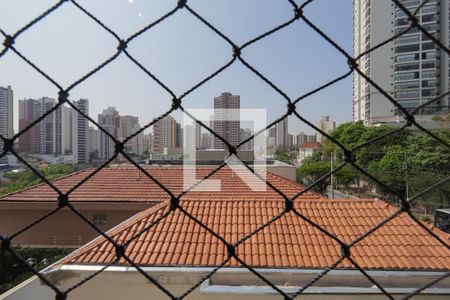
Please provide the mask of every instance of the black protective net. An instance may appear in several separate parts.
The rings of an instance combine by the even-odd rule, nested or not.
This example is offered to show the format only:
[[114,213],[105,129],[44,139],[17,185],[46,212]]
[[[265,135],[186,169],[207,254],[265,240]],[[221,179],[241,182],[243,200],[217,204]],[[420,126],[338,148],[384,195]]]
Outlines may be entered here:
[[[10,138],[0,136],[3,146],[0,158],[9,153],[16,157],[58,194],[58,207],[14,234],[0,237],[2,252],[7,252],[28,268],[56,293],[55,299],[66,299],[71,291],[80,287],[120,259],[124,259],[171,299],[180,299],[186,297],[203,282],[208,279],[233,258],[280,294],[285,299],[295,298],[340,264],[344,259],[348,259],[353,265],[389,299],[395,298],[390,294],[353,260],[350,250],[353,246],[402,213],[406,213],[421,227],[448,249],[450,245],[419,220],[411,211],[411,203],[434,188],[448,181],[450,177],[446,177],[413,196],[407,199],[371,174],[364,168],[355,163],[354,153],[370,144],[413,126],[432,137],[450,151],[450,145],[444,140],[415,121],[415,116],[447,95],[448,91],[412,109],[403,108],[389,92],[384,90],[365,73],[359,67],[358,63],[361,58],[412,30],[417,30],[435,43],[436,47],[450,55],[450,51],[432,34],[423,27],[416,15],[428,1],[424,0],[416,11],[409,11],[400,0],[391,0],[407,16],[408,26],[393,36],[389,37],[383,42],[354,57],[337,44],[334,40],[314,24],[303,12],[304,8],[315,1],[308,0],[299,5],[291,0],[287,0],[292,6],[292,17],[281,24],[241,45],[236,44],[208,20],[207,16],[202,16],[185,0],[179,0],[172,9],[155,21],[128,37],[121,37],[74,0],[64,0],[57,3],[13,34],[6,32],[0,28],[0,32],[4,39],[0,59],[8,52],[12,52],[59,89],[58,103],[28,126]],[[184,208],[180,198],[191,191],[197,184],[177,195],[161,183],[144,168],[132,159],[124,150],[124,144],[166,116],[177,110],[187,114],[215,137],[223,141],[228,148],[229,155],[236,154],[239,147],[250,141],[257,135],[262,134],[271,127],[289,116],[294,116],[336,144],[343,153],[343,162],[332,171],[310,185],[293,197],[288,197],[271,183],[261,178],[271,188],[285,199],[285,210],[235,243],[230,243],[208,227]],[[115,159],[120,155],[126,159],[167,193],[170,198],[170,210],[144,229],[149,230],[177,209],[225,244],[228,251],[228,258],[221,264],[215,268],[203,279],[181,295],[175,295],[144,271],[126,255],[126,248],[132,240],[119,244],[110,237],[79,211],[70,201],[72,193]],[[115,143],[115,152],[113,156],[67,192],[63,192],[23,158],[14,148],[15,142],[27,131],[64,104],[68,105],[95,125]],[[188,12],[229,44],[231,57],[227,63],[180,95],[177,95],[154,74],[144,66],[127,51],[127,46],[142,35],[182,10]],[[116,260],[67,290],[61,290],[19,256],[12,246],[15,237],[64,208],[68,208],[114,246],[116,250]],[[319,275],[293,294],[287,294],[240,258],[236,253],[236,247],[280,218],[287,213],[293,213],[307,222],[340,244],[342,256]],[[172,97],[172,104],[169,110],[121,142],[70,101],[70,91],[87,80],[121,55],[125,56]],[[265,128],[235,146],[231,144],[205,124],[188,113],[183,106],[183,99],[197,89],[235,63],[241,63],[280,95],[280,105],[286,105],[285,113]],[[22,34],[64,5],[72,5],[98,24],[98,29],[106,31],[117,40],[117,50],[115,54],[67,87],[61,86],[56,79],[48,75],[45,70],[28,59],[14,44]],[[262,74],[241,55],[249,46],[296,22],[302,22],[312,29],[332,47],[339,51],[347,61],[349,68],[348,72],[309,92],[294,99],[289,96],[268,78]],[[293,204],[298,197],[310,190],[317,184],[327,179],[346,165],[350,165],[357,170],[400,199],[400,206],[396,212],[350,243],[346,243],[296,210]],[[406,121],[404,125],[356,147],[350,149],[316,126],[296,110],[296,105],[306,98],[352,75],[358,74],[394,105],[398,112]],[[403,299],[410,298],[433,286],[449,276],[447,271],[444,275],[415,290]],[[225,161],[204,178],[208,178],[226,165]],[[253,171],[247,164],[248,170]]]

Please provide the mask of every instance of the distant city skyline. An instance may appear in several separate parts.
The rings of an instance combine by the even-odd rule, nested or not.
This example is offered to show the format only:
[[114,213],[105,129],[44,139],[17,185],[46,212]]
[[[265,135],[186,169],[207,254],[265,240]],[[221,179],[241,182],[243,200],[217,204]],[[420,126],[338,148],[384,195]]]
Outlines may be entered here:
[[[142,155],[146,153],[165,154],[169,151],[176,155],[183,146],[183,130],[195,130],[197,149],[224,149],[222,142],[198,126],[193,129],[183,128],[175,118],[169,115],[156,122],[146,133],[140,131],[141,127],[138,116],[126,115],[121,114],[114,106],[108,106],[98,115],[96,121],[102,129],[102,131],[65,103],[49,115],[26,131],[19,137],[17,144],[19,151],[29,154],[44,155],[49,155],[54,157],[67,156],[63,161],[70,160],[76,164],[87,164],[95,160],[107,160],[115,154],[115,146],[109,135],[118,140],[123,141],[137,132],[139,133],[126,143],[124,149],[128,153]],[[228,110],[238,112],[240,108],[240,96],[223,91],[220,96],[213,98],[214,114],[210,118],[210,125],[214,131],[235,145],[251,136],[254,130],[251,126],[247,128],[244,123],[232,121],[221,122],[214,119],[228,118],[223,113]],[[296,134],[288,134],[289,122],[287,117],[266,132],[267,143],[268,147],[287,149],[294,145],[298,146],[300,141],[316,141],[322,142],[320,134],[306,135],[303,131]],[[29,99],[19,100],[19,130],[26,128],[42,115],[55,107],[57,103],[55,99],[48,97],[44,97],[37,99]],[[7,104],[13,102],[14,92],[11,87],[5,88],[0,86],[2,93],[0,107],[3,114],[7,113],[7,117],[3,118],[3,123],[11,126],[13,113]],[[323,116],[315,125],[328,133],[335,129],[335,122],[328,116]],[[89,117],[89,99],[81,99],[73,102],[75,106]],[[253,143],[248,143],[240,149],[253,150]]]
[[[214,33],[184,10],[144,34],[129,45],[128,50],[178,95],[184,92],[217,69],[232,56],[231,48]],[[95,67],[116,50],[115,40],[75,9],[71,3],[65,3],[63,7],[16,40],[15,47],[64,87],[69,85]],[[244,50],[242,56],[259,71],[276,84],[293,99],[348,71],[347,60],[300,20],[288,27]],[[99,115],[105,107],[114,106],[125,115],[138,116],[143,126],[170,108],[172,97],[121,54],[117,60],[72,90],[69,96],[71,101],[83,98],[89,99],[91,115]],[[213,7],[205,3],[192,1],[190,5],[231,38],[236,44],[240,45],[292,17],[292,8],[288,2],[276,3],[272,1],[231,1],[220,1]],[[228,69],[182,100],[186,108],[212,108],[211,99],[224,91],[240,95],[242,108],[268,108],[268,121],[273,121],[285,112],[287,103],[284,98],[237,61]],[[134,1],[132,5],[127,0],[108,2],[108,14],[104,13],[105,1],[80,1],[80,3],[123,37],[128,36],[173,8],[173,2]],[[57,89],[17,57],[11,50],[0,61],[0,84],[4,86],[11,85],[15,91],[15,107],[20,99],[48,97],[57,98]],[[352,46],[352,1],[316,1],[306,7],[305,12],[319,27],[329,34],[350,53]],[[332,113],[331,117],[339,123],[352,120],[351,82],[349,78],[320,93],[302,101],[297,106],[299,112],[311,121],[319,119],[322,115]],[[12,33],[48,7],[52,1],[29,2],[26,9],[17,1],[7,1],[0,4],[0,10],[11,12],[2,16],[0,26],[7,33]],[[291,116],[289,120],[291,134],[314,131]],[[172,114],[177,120],[181,120],[180,112]],[[63,22],[68,25],[63,27],[54,25]],[[342,18],[332,18],[337,12]]]

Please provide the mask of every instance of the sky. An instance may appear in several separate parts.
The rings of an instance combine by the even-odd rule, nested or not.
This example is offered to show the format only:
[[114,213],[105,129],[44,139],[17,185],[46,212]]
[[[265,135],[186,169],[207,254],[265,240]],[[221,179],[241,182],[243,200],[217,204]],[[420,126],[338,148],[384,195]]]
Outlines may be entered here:
[[[187,11],[183,9],[146,32],[130,43],[126,50],[179,96],[230,60],[232,56],[232,49],[226,42]],[[71,3],[67,3],[20,36],[13,45],[24,55],[47,73],[61,85],[67,87],[114,54],[118,45],[115,38],[86,16]],[[242,57],[293,99],[347,72],[348,67],[346,58],[300,20],[243,50]],[[142,126],[170,108],[172,97],[126,57],[122,53],[116,60],[75,88],[70,93],[70,100],[85,98],[89,99],[91,117],[97,120],[97,114],[109,106],[115,106],[122,115],[137,115]],[[237,45],[241,45],[257,36],[290,19],[293,14],[292,6],[285,0],[189,0],[188,5],[225,34]],[[285,112],[287,103],[285,99],[237,60],[233,65],[183,99],[183,105],[187,108],[213,108],[213,98],[224,92],[240,95],[242,108],[266,108],[268,121],[273,121]],[[176,1],[120,0],[77,0],[80,4],[124,39],[151,23],[176,6]],[[12,85],[15,100],[16,130],[18,114],[17,100],[26,98],[57,97],[58,89],[11,51],[0,59],[0,86]],[[352,46],[352,0],[315,0],[305,8],[304,13],[314,24],[331,37],[350,54]],[[297,106],[297,111],[310,121],[315,122],[322,116],[328,115],[339,124],[352,119],[352,90],[351,76],[345,80],[300,102]],[[0,11],[5,12],[0,19],[0,28],[11,35],[56,2],[47,0],[1,0]],[[302,131],[312,134],[313,130],[292,116],[289,120],[289,133],[296,134]],[[174,113],[174,117],[181,120],[181,113]]]

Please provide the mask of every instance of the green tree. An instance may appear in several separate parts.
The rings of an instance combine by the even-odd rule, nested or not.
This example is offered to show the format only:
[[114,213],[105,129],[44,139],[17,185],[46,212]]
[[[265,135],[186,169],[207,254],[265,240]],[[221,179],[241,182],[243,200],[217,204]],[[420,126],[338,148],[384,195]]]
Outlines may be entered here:
[[[9,172],[5,173],[4,178],[5,178],[4,183],[0,183],[0,195],[2,195],[26,188],[41,183],[42,181],[35,173],[30,170],[26,170],[18,172]],[[73,167],[71,165],[59,164],[55,164],[44,167],[38,167],[36,168],[39,173],[49,180],[53,180],[70,173],[74,171]]]

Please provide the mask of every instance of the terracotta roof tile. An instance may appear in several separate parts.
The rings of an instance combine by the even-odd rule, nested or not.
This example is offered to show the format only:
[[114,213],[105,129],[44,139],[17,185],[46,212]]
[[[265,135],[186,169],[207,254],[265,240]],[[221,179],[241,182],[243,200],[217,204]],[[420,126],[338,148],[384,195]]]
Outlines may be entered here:
[[[236,250],[237,255],[248,264],[254,267],[281,268],[327,268],[341,256],[340,244],[291,212],[283,216],[239,245]],[[405,214],[401,214],[351,248],[351,253],[356,262],[362,267],[368,269],[399,269],[434,270],[450,268],[450,250],[441,244]],[[140,236],[127,247],[126,252],[140,266],[215,266],[223,262],[227,256],[226,248],[222,243],[199,225],[187,218],[180,210],[176,210],[147,233]],[[230,242],[234,242],[262,225],[283,209],[284,202],[277,200],[247,200],[239,201],[224,199],[219,192],[210,200],[197,200],[193,197],[188,197],[182,201],[183,208],[200,220]],[[300,199],[295,202],[295,209],[309,219],[336,235],[340,239],[350,242],[368,229],[389,216],[396,209],[379,200],[357,199],[332,199]],[[61,262],[68,264],[104,264],[114,260],[114,249],[104,238],[100,238],[74,252]],[[163,203],[139,214],[107,233],[114,239],[122,241],[122,237],[136,234],[136,224],[143,224],[147,225],[170,209],[167,203]],[[348,260],[344,260],[337,268],[355,268]],[[449,235],[434,229],[444,240],[449,241]],[[226,265],[236,267],[241,265],[232,258]]]
[[[109,167],[101,170],[70,194],[70,202],[131,202],[156,203],[169,199],[168,194],[136,167]],[[227,166],[209,178],[221,180],[222,190],[227,191],[221,195],[229,200],[282,199],[279,195],[268,186],[266,191],[254,192]],[[0,201],[11,201],[42,202],[57,201],[57,193],[45,184],[41,184],[0,197]],[[143,168],[176,195],[180,194],[183,190],[183,167],[156,167],[148,166]],[[271,173],[267,173],[267,180],[290,197],[304,189],[301,185],[295,182]],[[53,181],[54,185],[64,192],[68,191],[82,180],[96,170],[89,168],[63,177]],[[190,192],[189,195],[194,196],[198,199],[212,199],[216,193],[212,192]],[[196,178],[201,179],[212,171],[212,167],[198,167]],[[311,192],[307,192],[300,198],[319,198],[318,194]],[[203,206],[202,210],[211,208]]]

